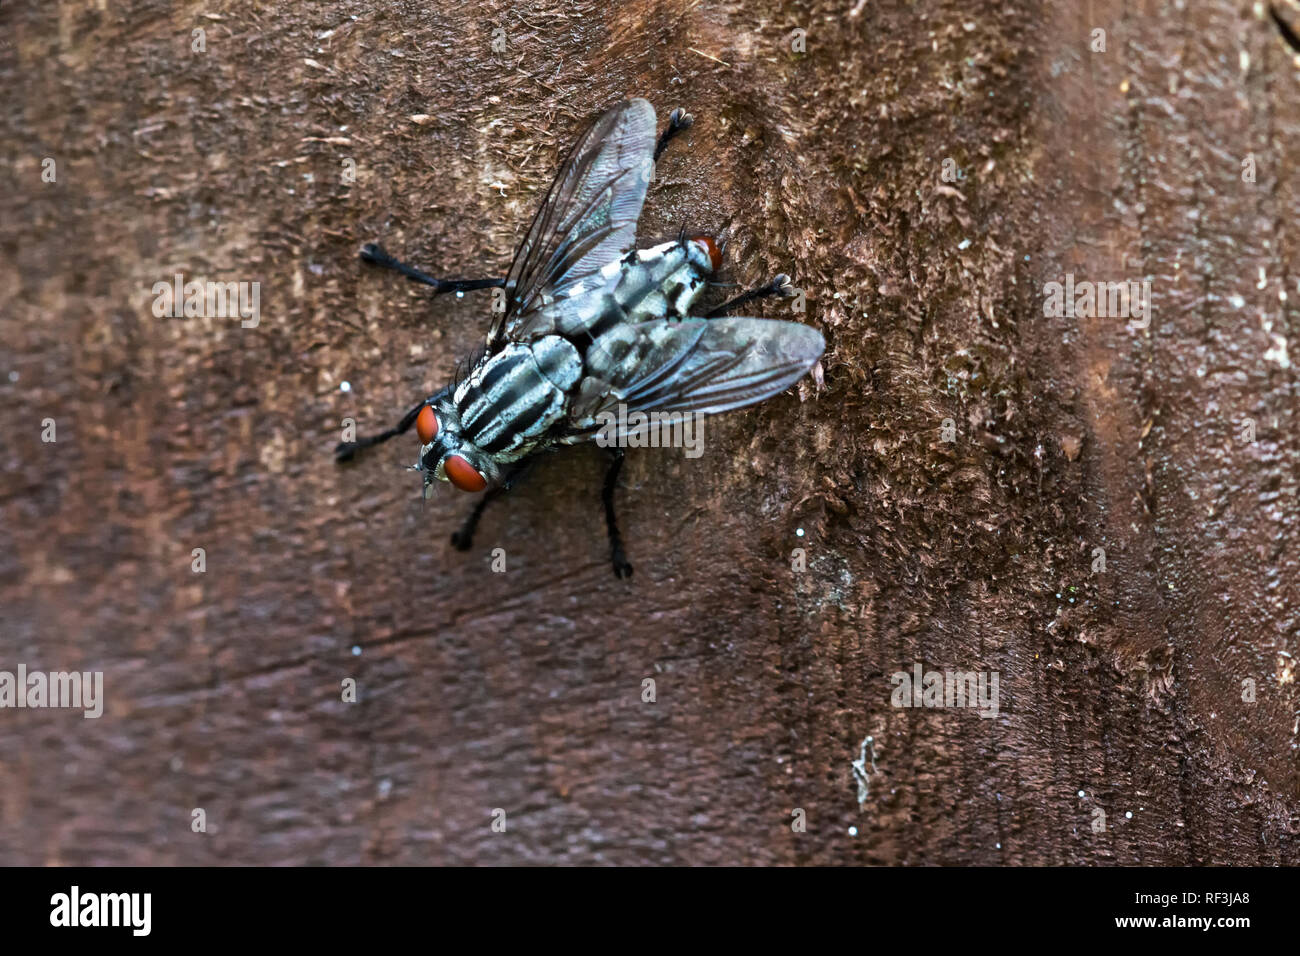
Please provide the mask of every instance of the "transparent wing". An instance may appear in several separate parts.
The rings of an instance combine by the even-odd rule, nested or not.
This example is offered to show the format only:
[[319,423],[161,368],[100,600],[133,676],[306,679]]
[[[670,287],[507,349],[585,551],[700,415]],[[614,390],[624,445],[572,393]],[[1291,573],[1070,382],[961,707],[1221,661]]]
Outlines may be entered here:
[[794,322],[738,317],[710,319],[658,320],[618,329],[615,341],[598,340],[608,360],[601,363],[608,371],[585,378],[575,405],[572,430],[564,440],[569,443],[585,440],[612,421],[625,419],[630,412],[691,413],[718,413],[756,403],[787,389],[811,369],[825,350],[824,338],[816,329]]
[[631,249],[652,169],[656,122],[653,107],[645,99],[632,99],[618,104],[601,115],[574,146],[543,201],[514,257],[506,282],[506,309],[493,324],[488,336],[488,351],[495,351],[507,340],[523,340],[545,331],[529,320],[544,306],[588,290],[599,280],[599,268]]

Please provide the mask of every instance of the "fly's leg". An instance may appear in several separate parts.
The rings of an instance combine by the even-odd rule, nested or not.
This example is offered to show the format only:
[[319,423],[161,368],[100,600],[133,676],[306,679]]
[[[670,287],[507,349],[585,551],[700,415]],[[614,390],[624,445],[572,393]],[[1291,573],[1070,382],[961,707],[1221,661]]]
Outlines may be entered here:
[[396,426],[378,434],[364,437],[352,442],[341,442],[334,448],[335,461],[340,463],[352,460],[358,452],[368,447],[382,443],[409,430],[416,420],[420,411],[431,400],[425,400],[415,406],[405,414]]
[[727,314],[740,306],[757,299],[774,296],[791,297],[795,295],[790,277],[784,274],[779,274],[769,283],[759,288],[744,293],[718,306],[706,314],[705,318],[714,318]]
[[1288,44],[1296,53],[1300,53],[1300,38],[1280,15],[1277,10],[1275,4],[1270,4],[1269,11],[1271,18]]
[[622,538],[617,526],[614,504],[614,494],[618,478],[624,459],[624,450],[616,447],[613,451],[613,457],[605,477],[602,493],[602,500],[604,506],[612,567],[616,578],[630,578],[633,573],[633,566],[628,562],[623,546]]
[[474,508],[464,521],[460,529],[452,533],[450,539],[453,546],[459,551],[468,551],[472,547],[473,537],[482,514],[489,503],[503,493],[505,488],[501,486],[490,489],[476,504]]
[[379,244],[369,243],[363,247],[360,256],[364,261],[399,272],[411,280],[433,287],[436,293],[475,291],[479,289],[501,287],[505,286],[505,279],[488,278],[484,279],[441,279],[433,277],[391,256]]
[[486,492],[463,522],[461,528],[451,534],[450,541],[457,550],[466,551],[471,550],[474,534],[483,512],[491,501],[495,500],[511,488],[531,466],[531,461],[526,461],[515,466],[504,478],[502,483]]
[[657,162],[669,143],[674,137],[692,126],[695,118],[678,107],[671,112],[668,125],[657,141],[653,156],[653,161]]
[[418,417],[419,413],[424,406],[433,404],[445,395],[448,390],[444,389],[411,408],[394,427],[377,434],[361,438],[353,442],[339,442],[334,451],[336,462],[340,463],[352,460],[359,451],[374,445],[380,444],[409,430]]

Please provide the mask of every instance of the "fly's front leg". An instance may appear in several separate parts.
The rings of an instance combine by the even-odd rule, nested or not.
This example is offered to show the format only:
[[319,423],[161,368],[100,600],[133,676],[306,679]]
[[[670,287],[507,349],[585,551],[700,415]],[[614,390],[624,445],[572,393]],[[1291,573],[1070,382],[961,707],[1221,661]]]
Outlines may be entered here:
[[409,430],[416,420],[420,411],[430,400],[421,402],[406,413],[396,426],[378,434],[361,438],[353,442],[341,442],[336,446],[334,451],[336,462],[340,463],[352,460],[358,452],[368,447],[382,443]]
[[395,426],[383,432],[358,439],[352,442],[339,442],[334,451],[336,462],[342,463],[352,460],[359,451],[384,442],[409,430],[416,421],[421,410],[427,405],[432,405],[446,394],[446,388],[419,403],[409,410]]
[[658,140],[653,155],[653,161],[657,162],[663,152],[673,138],[693,125],[694,117],[678,107],[671,112],[668,125]]
[[457,550],[466,551],[471,550],[474,534],[483,512],[491,501],[495,500],[511,488],[521,478],[531,465],[531,460],[524,460],[507,473],[501,484],[488,490],[476,504],[474,508],[464,521],[460,529],[452,534],[450,538],[452,544]]
[[621,535],[618,529],[614,505],[614,493],[625,455],[623,449],[614,447],[612,460],[606,474],[602,491],[602,501],[604,506],[612,567],[617,578],[630,578],[633,573],[633,566],[628,562],[623,546]]
[[490,278],[482,279],[440,279],[429,275],[391,256],[378,244],[370,243],[363,247],[360,256],[363,260],[398,272],[417,282],[433,287],[436,293],[472,291],[487,288],[503,287],[506,280]]
[[771,282],[759,288],[744,293],[720,305],[706,314],[705,318],[715,318],[726,314],[741,306],[757,299],[774,296],[793,297],[795,293],[789,276],[785,274],[778,274]]
[[493,500],[501,495],[505,490],[504,486],[498,486],[487,491],[464,521],[460,529],[452,533],[450,539],[453,546],[459,551],[468,551],[472,547],[473,537],[482,514],[488,504]]

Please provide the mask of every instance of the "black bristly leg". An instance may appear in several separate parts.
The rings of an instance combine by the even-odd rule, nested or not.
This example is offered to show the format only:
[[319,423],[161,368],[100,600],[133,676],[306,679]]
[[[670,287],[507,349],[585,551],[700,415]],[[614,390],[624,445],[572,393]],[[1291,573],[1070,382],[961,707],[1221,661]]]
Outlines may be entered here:
[[475,532],[482,514],[490,502],[495,500],[515,485],[518,481],[531,466],[532,460],[527,460],[517,465],[506,475],[501,484],[488,490],[476,504],[458,531],[452,533],[450,539],[452,544],[457,550],[464,551],[470,550]]
[[378,244],[370,243],[363,247],[360,256],[363,260],[398,272],[412,280],[432,287],[438,293],[473,291],[486,288],[504,287],[506,280],[493,278],[481,279],[440,279],[429,275],[391,256]]
[[404,433],[408,431],[417,418],[420,411],[428,402],[422,401],[406,413],[396,426],[378,434],[361,438],[354,442],[339,442],[334,451],[336,462],[344,462],[352,460],[356,453],[368,447],[385,442],[391,438]]
[[771,282],[764,286],[744,293],[722,304],[705,314],[705,318],[714,318],[727,314],[740,306],[757,299],[774,296],[791,297],[795,294],[792,287],[790,277],[784,274],[778,274]]
[[695,118],[680,108],[672,110],[669,119],[669,124],[659,138],[656,145],[653,156],[653,161],[657,162],[669,143],[674,137],[692,126]]
[[445,389],[419,403],[410,409],[395,426],[383,432],[361,438],[353,442],[341,442],[337,444],[334,451],[336,462],[340,463],[352,460],[359,451],[384,442],[408,431],[415,422],[422,408],[435,402],[448,391]]
[[502,485],[488,490],[478,502],[462,524],[461,528],[451,534],[451,543],[457,550],[468,551],[472,546],[473,537],[481,516],[487,505],[501,495],[506,490]]
[[614,495],[618,478],[624,459],[624,450],[616,447],[613,451],[613,458],[607,471],[602,491],[602,498],[606,519],[611,561],[615,576],[619,578],[630,578],[633,573],[633,567],[627,560],[623,547],[621,535],[618,529],[614,505]]
[[1270,2],[1269,11],[1270,15],[1275,24],[1288,44],[1296,53],[1300,53],[1300,37],[1291,28],[1278,12],[1275,5]]

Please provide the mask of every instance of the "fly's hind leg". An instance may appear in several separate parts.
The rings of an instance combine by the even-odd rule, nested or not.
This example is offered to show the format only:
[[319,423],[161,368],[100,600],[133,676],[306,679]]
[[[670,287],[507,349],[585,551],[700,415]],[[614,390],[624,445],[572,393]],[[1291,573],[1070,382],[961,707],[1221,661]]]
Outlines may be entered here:
[[652,160],[656,163],[673,138],[693,125],[694,117],[680,108],[676,108],[670,113],[668,125],[657,141]]
[[369,243],[362,248],[360,256],[364,261],[399,272],[411,280],[433,287],[436,293],[472,291],[487,288],[503,287],[506,280],[502,278],[468,279],[440,279],[429,275],[418,269],[398,260],[390,255],[377,243]]
[[724,315],[749,302],[754,300],[773,296],[792,297],[796,294],[789,276],[784,274],[778,274],[771,282],[761,287],[744,293],[722,304],[705,314],[705,318],[714,318]]
[[633,573],[633,566],[628,562],[623,546],[622,538],[618,528],[614,505],[614,494],[625,455],[622,448],[613,448],[613,456],[606,474],[602,491],[602,499],[606,520],[611,562],[615,576],[619,578],[630,578]]

